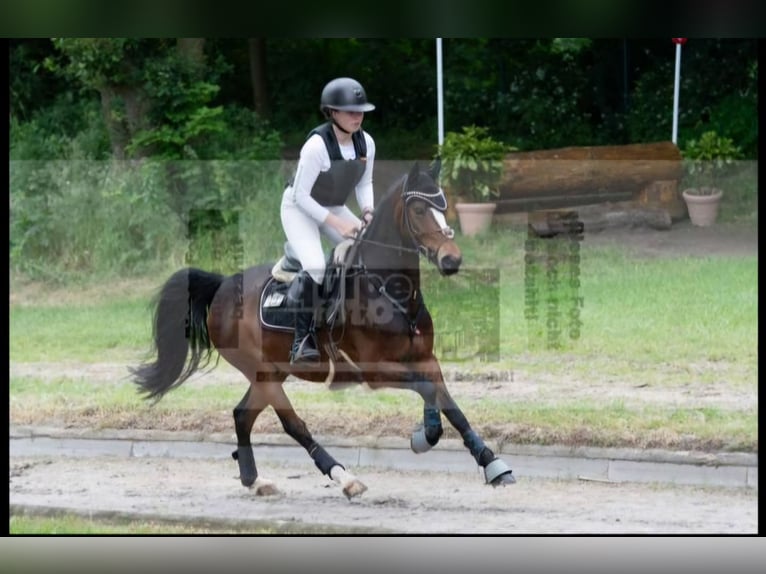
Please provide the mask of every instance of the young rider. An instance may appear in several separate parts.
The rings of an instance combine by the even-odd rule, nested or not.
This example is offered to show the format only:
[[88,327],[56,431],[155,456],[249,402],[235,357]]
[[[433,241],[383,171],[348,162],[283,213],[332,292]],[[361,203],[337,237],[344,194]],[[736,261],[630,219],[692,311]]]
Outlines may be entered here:
[[290,247],[303,268],[290,287],[287,299],[295,315],[295,336],[290,355],[291,364],[318,361],[320,356],[313,330],[314,308],[321,302],[320,291],[325,271],[325,256],[321,242],[321,235],[327,237],[334,246],[358,232],[363,222],[345,205],[353,190],[365,222],[369,224],[373,213],[373,170],[375,155],[375,144],[373,138],[361,128],[365,112],[374,110],[375,106],[369,102],[362,84],[352,78],[344,77],[331,80],[321,92],[320,109],[327,121],[310,132],[301,150],[293,181],[285,189],[281,205],[281,222]]

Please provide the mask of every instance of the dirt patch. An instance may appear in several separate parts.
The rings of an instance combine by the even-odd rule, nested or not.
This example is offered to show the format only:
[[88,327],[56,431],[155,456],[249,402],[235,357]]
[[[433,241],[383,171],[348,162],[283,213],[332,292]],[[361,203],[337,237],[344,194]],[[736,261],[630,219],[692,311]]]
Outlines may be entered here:
[[[593,405],[621,403],[635,407],[647,406],[751,411],[757,407],[757,387],[733,388],[723,380],[703,385],[664,386],[658,383],[638,383],[628,380],[573,380],[567,377],[538,375],[532,376],[507,370],[471,369],[464,366],[447,365],[443,369],[451,395],[464,410],[475,430],[486,439],[523,444],[589,445],[710,451],[740,449],[744,446],[728,444],[725,439],[706,439],[674,433],[664,429],[639,434],[628,428],[618,431],[561,425],[541,427],[509,421],[501,423],[483,423],[480,415],[472,416],[477,400],[491,400],[506,404],[523,403],[554,407],[580,402]],[[230,408],[223,412],[200,405],[198,409],[174,410],[172,392],[159,403],[160,408],[100,408],[67,404],[45,408],[28,408],[11,400],[10,419],[13,424],[32,426],[37,425],[67,428],[142,428],[173,431],[193,431],[211,433],[232,433],[233,427]],[[333,402],[304,400],[310,407],[296,403],[296,408],[312,432],[318,435],[357,436],[369,434],[371,429],[384,429],[387,436],[409,436],[421,412],[417,397],[412,392],[412,407],[400,412],[384,414],[369,413],[361,418],[356,411],[339,408]],[[127,365],[113,363],[19,364],[11,363],[10,377],[33,377],[53,382],[63,377],[100,384],[124,384],[130,381]],[[201,388],[209,385],[228,386],[246,392],[246,381],[237,370],[222,362],[214,372],[194,374],[183,386]],[[339,393],[357,394],[372,393],[384,400],[384,395],[401,395],[402,391],[387,389],[372,391],[365,385],[343,391],[329,391],[326,385],[308,382],[290,377],[284,385],[288,396]],[[268,408],[257,418],[253,433],[283,433],[282,425],[272,410]],[[444,438],[459,438],[457,432],[446,423]]]
[[583,245],[605,246],[624,248],[633,256],[658,258],[724,256],[758,256],[758,231],[757,224],[718,224],[708,227],[696,227],[686,220],[674,223],[670,230],[663,231],[646,228],[608,228],[598,233],[586,233]]
[[[748,410],[757,406],[757,389],[733,389],[724,381],[695,385],[681,385],[673,387],[627,379],[623,380],[573,380],[567,377],[526,374],[506,369],[492,369],[485,366],[455,365],[443,365],[443,373],[451,394],[459,402],[466,399],[494,398],[504,401],[528,401],[555,406],[575,401],[592,400],[606,404],[620,401],[635,405],[675,406],[690,408],[716,407],[726,410]],[[82,380],[97,383],[130,383],[129,363],[91,363],[67,362],[63,363],[10,363],[9,377],[33,377],[48,381],[64,379]],[[246,390],[246,381],[239,371],[221,362],[211,373],[195,373],[184,385],[198,388],[210,385],[231,385]],[[328,393],[327,385],[308,382],[289,376],[285,384],[288,391],[299,391],[303,393]],[[365,384],[358,387],[334,392],[373,392]],[[696,365],[699,369],[724,368],[718,365]],[[402,392],[392,389],[373,391],[379,394]]]
[[516,485],[498,488],[487,487],[478,474],[399,471],[364,468],[349,468],[370,490],[348,502],[338,487],[308,463],[291,467],[259,462],[260,475],[276,482],[281,494],[261,498],[239,484],[235,461],[144,458],[36,459],[11,459],[9,498],[11,509],[28,505],[39,508],[68,508],[85,514],[105,510],[145,517],[181,518],[187,523],[218,521],[252,525],[253,531],[268,524],[278,531],[314,533],[332,528],[340,532],[354,533],[373,530],[401,533],[451,534],[456,533],[757,533],[757,490],[729,489],[516,478]]

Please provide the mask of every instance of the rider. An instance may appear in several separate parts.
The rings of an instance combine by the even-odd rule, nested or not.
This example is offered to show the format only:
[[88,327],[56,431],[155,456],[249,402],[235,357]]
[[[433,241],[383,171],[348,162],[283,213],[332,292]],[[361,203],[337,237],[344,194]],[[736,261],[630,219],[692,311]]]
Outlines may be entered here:
[[375,153],[374,139],[361,129],[364,113],[376,108],[368,102],[365,90],[359,82],[351,78],[343,77],[331,80],[322,90],[319,107],[327,121],[310,132],[301,150],[293,181],[285,189],[281,205],[281,220],[285,234],[294,254],[301,263],[302,269],[290,287],[287,300],[295,314],[295,336],[290,355],[291,363],[318,361],[320,356],[313,330],[314,307],[320,302],[320,291],[325,271],[325,257],[322,247],[320,233],[325,236],[335,245],[357,233],[363,223],[345,204],[353,190],[365,224],[371,221],[374,204],[372,178]]

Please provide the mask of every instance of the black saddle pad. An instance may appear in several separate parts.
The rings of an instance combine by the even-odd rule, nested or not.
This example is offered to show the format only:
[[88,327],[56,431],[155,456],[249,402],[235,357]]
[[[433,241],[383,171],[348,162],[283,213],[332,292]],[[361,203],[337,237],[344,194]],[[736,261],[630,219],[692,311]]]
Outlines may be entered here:
[[[270,277],[262,291],[259,306],[261,323],[266,328],[293,332],[294,328],[294,315],[287,305],[287,294],[290,284],[281,281],[277,281],[274,277]],[[334,267],[329,267],[325,276],[325,283],[322,289],[325,294],[321,312],[322,316],[335,306],[342,303],[339,299],[339,270]],[[347,278],[344,300],[353,297],[353,286],[349,278]]]
[[288,308],[286,303],[287,295],[287,291],[290,284],[277,281],[271,276],[262,292],[260,303],[260,319],[263,326],[268,328],[292,332],[294,329],[294,315]]

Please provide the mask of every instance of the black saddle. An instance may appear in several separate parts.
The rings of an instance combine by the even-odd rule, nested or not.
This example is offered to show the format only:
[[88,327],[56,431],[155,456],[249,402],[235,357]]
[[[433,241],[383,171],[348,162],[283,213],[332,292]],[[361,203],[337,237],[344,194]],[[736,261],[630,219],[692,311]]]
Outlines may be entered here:
[[[282,258],[272,269],[272,276],[268,280],[261,294],[260,305],[260,320],[263,326],[272,329],[292,332],[294,328],[294,314],[287,304],[287,292],[295,275],[302,270],[302,266],[287,241],[284,247],[284,254]],[[345,263],[338,264],[334,263],[335,248],[328,253],[326,260],[326,270],[322,287],[323,304],[318,315],[317,328],[327,323],[333,323],[339,314],[340,308],[345,300],[350,297],[348,281],[344,280],[341,287],[341,277],[347,278],[350,274],[345,272]]]

